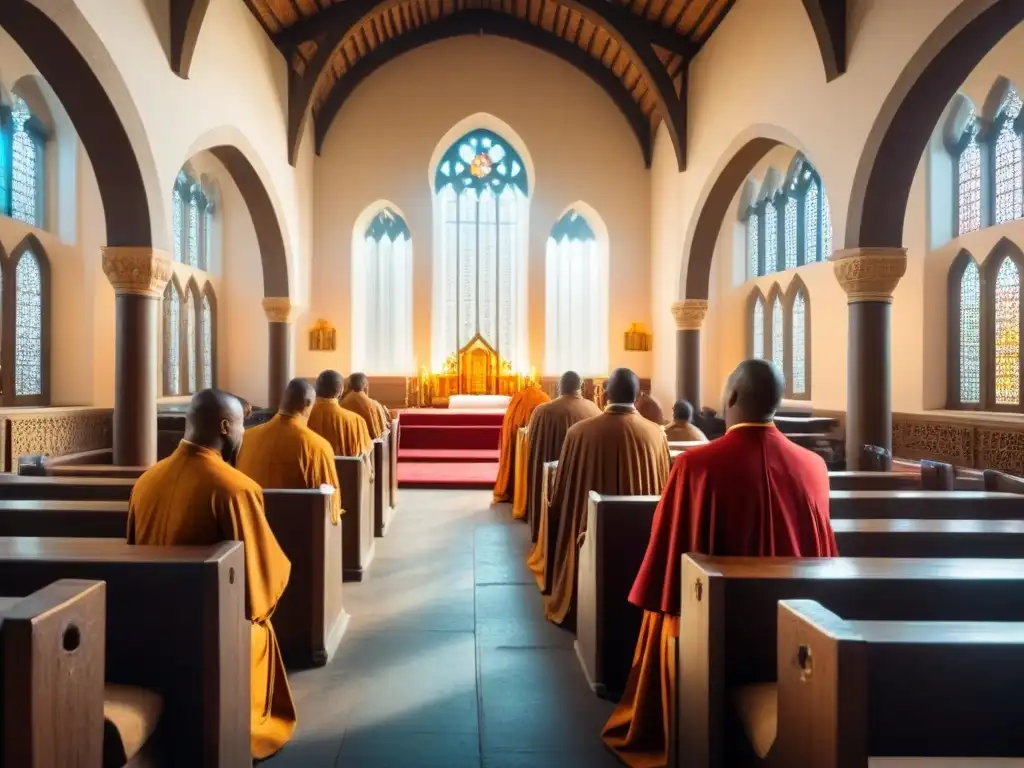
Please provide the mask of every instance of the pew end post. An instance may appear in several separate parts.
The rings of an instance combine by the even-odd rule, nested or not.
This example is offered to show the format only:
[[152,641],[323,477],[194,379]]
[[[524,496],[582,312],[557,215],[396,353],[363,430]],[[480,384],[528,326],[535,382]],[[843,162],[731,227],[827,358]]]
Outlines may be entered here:
[[335,461],[341,492],[341,501],[344,512],[342,519],[342,542],[343,580],[361,582],[375,557],[374,512],[371,473],[372,453],[353,457],[336,456]]
[[386,534],[392,519],[394,510],[391,504],[390,487],[391,483],[390,434],[386,432],[373,441],[372,452],[374,472],[373,485],[374,535],[378,538],[383,538]]
[[[678,719],[677,745],[678,767],[683,768],[683,755],[687,766],[705,767],[725,765],[721,741],[714,736],[723,732],[724,710],[724,650],[722,646],[725,625],[724,592],[720,574],[711,567],[705,568],[685,554],[682,559],[681,578],[682,582],[678,662],[684,658],[696,660],[690,669],[679,675],[676,711],[689,713],[687,717]],[[713,591],[716,599],[711,599]]]

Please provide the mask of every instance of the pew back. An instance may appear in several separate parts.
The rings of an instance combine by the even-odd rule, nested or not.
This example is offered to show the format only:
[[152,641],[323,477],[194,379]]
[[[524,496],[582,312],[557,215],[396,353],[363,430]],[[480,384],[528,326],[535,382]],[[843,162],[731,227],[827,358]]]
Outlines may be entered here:
[[830,514],[833,519],[850,518],[885,519],[889,518],[910,519],[1024,519],[1024,498],[1016,494],[996,493],[980,491],[923,491],[831,491],[830,496]]
[[859,491],[876,490],[880,491],[901,490],[921,490],[921,478],[919,473],[901,472],[867,471],[834,471],[829,473],[829,483],[831,491]]
[[128,500],[135,482],[135,478],[59,477],[35,477],[0,473],[0,500],[8,499],[69,500],[79,499],[86,500]]
[[343,510],[342,527],[343,550],[342,555],[344,581],[362,581],[374,557],[375,547],[373,504],[370,465],[366,456],[349,457],[335,456],[335,463],[341,489]]
[[910,558],[1024,558],[1024,520],[969,520],[835,519],[830,522],[842,557]]
[[390,473],[391,462],[390,457],[390,434],[386,432],[380,437],[373,441],[372,453],[374,470],[373,487],[374,533],[377,538],[385,536],[393,515],[393,508],[391,504],[390,486],[391,482]]

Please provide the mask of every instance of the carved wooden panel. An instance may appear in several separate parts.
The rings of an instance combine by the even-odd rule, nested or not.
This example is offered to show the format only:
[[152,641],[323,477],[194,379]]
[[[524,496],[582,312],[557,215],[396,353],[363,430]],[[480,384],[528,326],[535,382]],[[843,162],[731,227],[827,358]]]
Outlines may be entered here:
[[976,429],[974,468],[991,468],[1018,475],[1024,475],[1024,431],[1005,428],[980,428]]
[[11,471],[21,456],[38,454],[57,456],[112,447],[112,409],[77,408],[69,409],[54,408],[43,410],[33,410],[23,414],[9,413],[4,416],[4,443],[10,448],[3,457],[4,471]]
[[959,466],[973,466],[974,456],[974,430],[971,425],[913,419],[901,419],[894,416],[893,423],[893,455],[903,458],[940,460]]

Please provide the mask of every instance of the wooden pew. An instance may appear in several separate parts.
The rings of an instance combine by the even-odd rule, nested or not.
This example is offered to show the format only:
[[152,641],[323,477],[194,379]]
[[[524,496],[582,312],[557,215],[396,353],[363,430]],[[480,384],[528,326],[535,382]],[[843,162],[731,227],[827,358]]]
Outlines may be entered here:
[[1019,477],[995,470],[985,470],[982,474],[982,479],[984,490],[988,491],[1010,493],[1024,494],[1024,478]]
[[381,437],[373,441],[373,491],[374,533],[375,537],[385,537],[395,511],[391,505],[390,490],[391,481],[390,442],[390,434],[386,431]]
[[[1020,726],[1024,713],[1019,693],[1024,682],[1024,623],[962,622],[847,621],[812,600],[781,601],[778,608],[776,736],[770,750],[772,764],[821,768],[867,768],[870,757],[1024,757],[1024,737]],[[760,731],[748,729],[767,744],[771,728],[762,719]],[[770,699],[763,714],[770,717]]]
[[938,491],[831,491],[830,496],[830,514],[833,519],[853,518],[870,519],[972,519],[987,520],[1024,518],[1024,499],[1014,494],[967,491],[942,492]]
[[344,457],[337,456],[335,461],[342,497],[342,507],[345,511],[342,520],[342,544],[343,580],[348,581],[362,581],[375,555],[374,513],[371,478],[371,468],[366,456]]
[[771,689],[748,687],[776,683],[777,641],[777,602],[786,599],[813,599],[850,620],[907,621],[1013,621],[1024,619],[1024,560],[954,560],[710,558],[699,554],[683,557],[677,705],[679,755],[685,755],[687,767],[747,765],[753,757],[748,739],[744,738],[738,712],[753,709],[751,697],[771,700]]
[[230,541],[210,547],[143,547],[106,539],[62,539],[0,538],[0,595],[27,595],[61,578],[97,580],[106,582],[106,683],[153,690],[163,698],[162,732],[174,735],[163,744],[167,752],[166,765],[210,766],[247,766],[251,764],[249,731],[250,673],[250,625],[245,619],[245,571],[242,544]]
[[0,499],[87,500],[128,501],[135,482],[135,478],[57,477],[35,477],[0,473]]
[[921,489],[921,477],[919,473],[901,472],[863,471],[835,471],[829,473],[829,482],[831,491],[844,490],[852,491],[863,490],[910,490]]
[[542,525],[545,531],[538,531],[538,535],[545,535],[547,543],[544,573],[544,584],[541,590],[542,594],[549,595],[551,590],[553,577],[555,548],[558,531],[557,521],[551,513],[551,504],[558,464],[558,461],[544,462],[542,473],[543,499]]
[[832,524],[841,557],[910,558],[1024,558],[1024,520],[986,520],[834,519]]
[[0,714],[3,765],[42,768],[101,765],[104,752],[104,680],[106,637],[106,588],[104,582],[64,579],[49,584],[22,598],[0,598],[0,671],[4,684]]
[[400,419],[396,415],[393,420],[390,432],[389,443],[389,475],[390,505],[394,511],[397,509],[398,499],[398,472],[397,468],[399,444],[400,440]]
[[336,490],[325,485],[318,489],[263,490],[267,519],[282,549],[291,562],[291,573],[288,586],[279,602],[272,619],[283,655],[290,666],[324,666],[334,654],[347,627],[349,616],[344,610],[342,596],[342,526],[331,523],[331,501]]
[[790,415],[776,415],[774,419],[775,426],[784,434],[801,433],[814,433],[826,435],[836,428],[838,421],[833,417],[798,416]]

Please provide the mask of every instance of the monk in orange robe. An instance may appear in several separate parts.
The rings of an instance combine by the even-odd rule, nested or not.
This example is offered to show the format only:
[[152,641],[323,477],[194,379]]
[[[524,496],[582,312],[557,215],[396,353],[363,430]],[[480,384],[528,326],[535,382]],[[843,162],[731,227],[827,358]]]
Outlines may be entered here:
[[528,494],[526,511],[534,544],[528,556],[527,564],[533,573],[541,590],[545,591],[545,572],[547,536],[539,537],[538,533],[542,527],[547,531],[548,522],[543,500],[543,467],[545,463],[558,460],[568,429],[578,422],[601,414],[601,409],[593,402],[582,397],[583,380],[576,372],[568,371],[560,378],[558,389],[559,396],[548,404],[542,405],[535,409],[530,419],[528,430],[527,471]]
[[369,386],[367,376],[362,373],[353,373],[349,378],[346,392],[340,400],[341,407],[355,413],[363,419],[367,427],[371,440],[377,440],[388,427],[379,403],[369,397]]
[[648,393],[642,393],[636,400],[635,405],[637,412],[644,418],[660,426],[664,425],[665,421],[663,410],[657,400]]
[[512,501],[514,490],[514,473],[516,441],[518,430],[527,426],[533,412],[538,406],[550,402],[550,398],[538,385],[530,384],[512,396],[503,418],[500,442],[499,467],[495,485],[493,503],[507,502]]
[[371,450],[372,443],[365,421],[355,413],[340,406],[338,399],[343,389],[344,379],[339,372],[332,370],[325,370],[318,376],[316,384],[316,398],[306,426],[325,439],[331,446],[335,456],[346,456],[351,457],[365,455]]
[[708,442],[707,437],[697,426],[692,423],[693,413],[693,407],[686,399],[680,399],[673,405],[673,420],[665,428],[666,436],[669,442]]
[[296,727],[296,713],[277,640],[270,619],[289,581],[290,563],[280,547],[266,519],[261,487],[230,465],[239,450],[243,434],[242,408],[236,398],[209,388],[194,395],[187,416],[185,437],[173,454],[144,472],[135,484],[129,505],[127,541],[134,544],[172,546],[206,546],[229,540],[244,541],[246,616],[251,626],[251,750],[254,758],[264,759],[288,743]]
[[639,393],[639,379],[630,369],[620,368],[611,373],[606,391],[609,404],[601,415],[580,422],[569,428],[559,459],[549,513],[557,516],[557,536],[545,566],[551,569],[551,592],[545,603],[545,615],[554,623],[574,629],[578,570],[577,554],[586,530],[589,495],[591,491],[611,495],[659,495],[666,481],[670,462],[667,441],[660,426],[652,423],[638,414],[634,405]]
[[307,380],[298,378],[290,381],[285,389],[278,412],[268,423],[248,429],[237,463],[237,468],[265,489],[316,489],[323,485],[329,485],[337,489],[332,498],[332,522],[338,525],[342,511],[340,505],[340,486],[335,467],[333,447],[323,438],[308,428],[307,423],[315,398],[314,390]]
[[634,768],[663,767],[667,765],[670,703],[676,700],[676,664],[681,604],[680,565],[683,553],[694,552],[723,556],[770,556],[825,557],[839,554],[829,518],[829,479],[823,459],[788,440],[772,423],[785,388],[779,370],[769,362],[755,359],[742,362],[727,381],[724,410],[728,433],[707,445],[688,450],[677,458],[654,517],[649,546],[628,600],[645,611],[633,663],[623,697],[604,728],[603,739],[625,764]]

